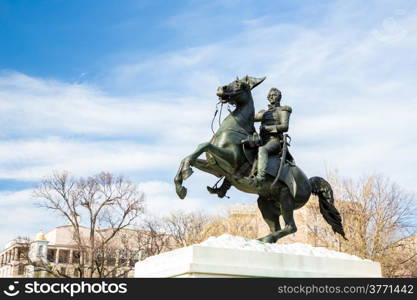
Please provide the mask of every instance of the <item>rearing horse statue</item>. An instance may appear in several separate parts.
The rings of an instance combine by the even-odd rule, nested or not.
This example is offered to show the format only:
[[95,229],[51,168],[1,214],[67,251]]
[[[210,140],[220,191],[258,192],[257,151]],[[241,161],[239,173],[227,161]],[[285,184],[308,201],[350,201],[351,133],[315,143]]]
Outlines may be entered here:
[[[297,231],[293,215],[293,211],[305,205],[312,194],[318,195],[320,211],[324,218],[334,231],[345,237],[340,215],[334,204],[333,192],[329,183],[322,178],[318,177],[307,178],[301,169],[292,162],[284,162],[281,172],[278,172],[281,157],[277,155],[270,156],[266,172],[268,174],[265,181],[260,185],[255,186],[248,183],[246,177],[253,173],[253,166],[257,151],[256,147],[248,148],[241,141],[255,133],[254,120],[255,110],[251,90],[261,83],[265,78],[256,78],[247,76],[241,79],[237,79],[226,86],[222,86],[217,89],[217,95],[222,103],[228,103],[236,107],[224,120],[210,141],[200,144],[194,152],[186,157],[181,161],[179,169],[174,179],[177,195],[182,199],[186,198],[187,190],[182,184],[193,172],[191,166],[218,177],[223,177],[240,191],[259,195],[257,202],[262,215],[271,232],[258,240],[269,243],[274,243],[281,238]],[[284,220],[286,226],[282,229],[279,219],[281,215]],[[278,173],[280,174],[276,184],[272,185]],[[199,158],[202,153],[206,153],[206,159]]]

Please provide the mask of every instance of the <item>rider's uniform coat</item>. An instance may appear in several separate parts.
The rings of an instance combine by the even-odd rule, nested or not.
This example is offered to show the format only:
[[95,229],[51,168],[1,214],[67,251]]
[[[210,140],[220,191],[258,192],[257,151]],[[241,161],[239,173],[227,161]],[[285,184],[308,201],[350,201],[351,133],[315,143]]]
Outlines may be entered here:
[[[291,114],[292,110],[290,106],[280,106],[276,107],[271,107],[263,113],[262,118],[261,129],[260,133],[264,144],[268,142],[271,137],[282,139],[282,133],[288,131],[290,114]],[[268,126],[268,130],[266,127],[264,126]]]

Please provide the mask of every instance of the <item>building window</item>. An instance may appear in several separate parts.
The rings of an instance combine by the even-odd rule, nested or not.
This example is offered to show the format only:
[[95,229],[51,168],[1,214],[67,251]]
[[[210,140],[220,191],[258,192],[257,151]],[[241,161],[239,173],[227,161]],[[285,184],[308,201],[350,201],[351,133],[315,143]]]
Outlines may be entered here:
[[90,257],[88,252],[84,252],[84,251],[82,252],[83,258],[83,262],[85,263],[89,263],[90,261]]
[[18,258],[19,260],[26,259],[28,256],[28,247],[19,247],[18,250]]
[[25,265],[21,264],[19,264],[18,269],[18,275],[24,275],[25,271]]
[[76,264],[80,263],[80,252],[78,251],[73,251],[73,259],[72,263],[76,263]]
[[56,258],[56,249],[48,249],[47,254],[47,258],[48,262],[55,262]]
[[38,253],[37,256],[39,257],[43,257],[44,250],[45,246],[41,245],[40,245],[38,249]]
[[59,253],[59,258],[58,262],[61,263],[68,263],[69,261],[69,250],[60,250]]

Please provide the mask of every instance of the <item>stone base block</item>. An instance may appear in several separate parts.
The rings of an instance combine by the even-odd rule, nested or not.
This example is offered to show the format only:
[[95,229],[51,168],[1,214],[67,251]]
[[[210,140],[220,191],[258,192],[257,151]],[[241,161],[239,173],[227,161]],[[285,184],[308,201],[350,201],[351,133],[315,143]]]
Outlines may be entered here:
[[[379,263],[358,258],[341,253],[338,258],[337,252],[321,248],[315,248],[309,245],[305,245],[310,250],[299,253],[282,253],[271,251],[271,246],[266,245],[269,249],[236,248],[214,247],[203,243],[175,250],[150,257],[143,261],[136,263],[135,268],[135,277],[192,277],[196,278],[211,277],[324,277],[381,277],[381,268]],[[311,249],[321,249],[316,256]],[[326,256],[324,251],[331,251],[332,255]],[[277,244],[272,247],[278,247],[281,245]]]

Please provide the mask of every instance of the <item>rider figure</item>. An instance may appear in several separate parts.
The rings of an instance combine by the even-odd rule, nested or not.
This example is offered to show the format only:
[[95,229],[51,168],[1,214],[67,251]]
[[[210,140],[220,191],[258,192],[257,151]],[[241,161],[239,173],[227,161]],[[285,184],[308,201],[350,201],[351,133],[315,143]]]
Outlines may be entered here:
[[[259,111],[255,116],[255,122],[261,121],[260,134],[262,142],[262,146],[260,146],[258,151],[257,174],[255,178],[255,183],[258,184],[265,180],[267,166],[269,155],[273,154],[277,154],[282,150],[283,140],[283,133],[287,132],[289,127],[289,120],[292,109],[288,106],[280,106],[280,102],[282,97],[281,91],[276,88],[271,88],[268,94],[267,98],[269,102],[268,109]],[[289,159],[293,159],[290,156]]]
[[[255,122],[261,122],[260,135],[262,146],[259,147],[257,165],[257,177],[246,177],[248,184],[258,185],[264,181],[265,179],[269,155],[273,154],[277,154],[282,150],[283,140],[283,133],[287,132],[289,127],[289,120],[292,109],[290,106],[280,106],[280,102],[282,97],[281,91],[276,88],[271,88],[268,94],[267,98],[270,103],[267,110],[262,110],[255,114]],[[213,194],[217,194],[220,198],[224,197],[227,191],[231,186],[231,183],[225,178],[222,185],[219,187],[207,187],[208,191]],[[244,143],[248,143],[253,146],[259,144],[256,140],[258,139],[256,135],[242,141]],[[291,154],[287,153],[286,159],[293,161]]]

